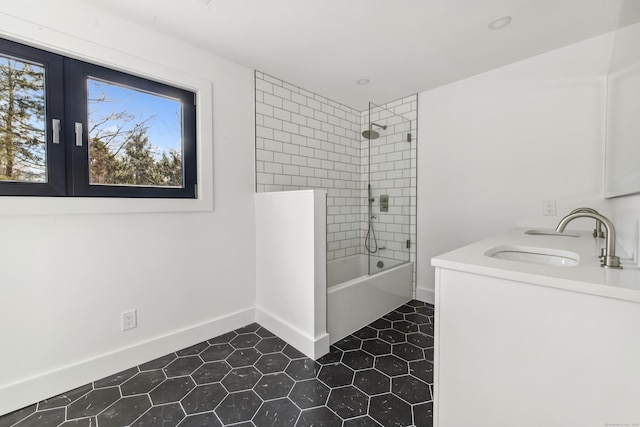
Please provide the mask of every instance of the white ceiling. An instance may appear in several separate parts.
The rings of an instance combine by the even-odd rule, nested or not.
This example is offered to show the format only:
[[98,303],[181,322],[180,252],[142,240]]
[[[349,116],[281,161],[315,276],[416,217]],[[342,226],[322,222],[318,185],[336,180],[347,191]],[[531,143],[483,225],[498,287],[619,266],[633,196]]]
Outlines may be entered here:
[[[640,4],[640,0],[213,0],[207,5],[205,0],[84,0],[104,10],[184,40],[218,55],[273,76],[359,110],[367,108],[368,102],[383,103],[445,84],[614,30],[620,18],[622,2]],[[490,31],[487,24],[504,14],[513,17],[512,24],[500,31]],[[371,84],[358,86],[356,80],[367,78]]]

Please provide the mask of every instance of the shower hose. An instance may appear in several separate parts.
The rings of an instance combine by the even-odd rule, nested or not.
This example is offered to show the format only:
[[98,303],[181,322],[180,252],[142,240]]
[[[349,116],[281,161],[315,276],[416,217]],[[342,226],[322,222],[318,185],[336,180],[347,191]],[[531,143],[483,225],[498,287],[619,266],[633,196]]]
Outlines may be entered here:
[[[377,240],[375,234],[373,227],[373,223],[371,219],[370,218],[368,228],[365,239],[365,246],[366,250],[370,253],[376,253],[378,250]],[[371,247],[371,239],[373,240],[374,248],[373,250]]]

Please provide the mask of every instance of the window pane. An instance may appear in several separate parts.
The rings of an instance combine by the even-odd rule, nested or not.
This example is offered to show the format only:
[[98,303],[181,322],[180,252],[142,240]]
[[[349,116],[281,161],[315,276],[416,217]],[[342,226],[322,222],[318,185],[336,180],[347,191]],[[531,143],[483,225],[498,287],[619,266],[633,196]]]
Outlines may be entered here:
[[168,98],[164,96],[134,89],[90,77],[87,81],[89,128],[90,185],[122,185],[164,187],[183,187],[182,134],[182,103],[178,100]]
[[41,65],[7,56],[0,55],[0,181],[37,182],[47,182],[45,107],[45,68]]

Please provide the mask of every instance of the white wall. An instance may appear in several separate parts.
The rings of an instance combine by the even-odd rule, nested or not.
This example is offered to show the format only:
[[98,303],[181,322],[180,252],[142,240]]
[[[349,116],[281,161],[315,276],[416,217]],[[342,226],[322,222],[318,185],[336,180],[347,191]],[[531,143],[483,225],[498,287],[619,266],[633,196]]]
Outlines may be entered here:
[[[213,103],[198,106],[200,110],[214,113],[200,118],[200,143],[204,153],[201,188],[206,192],[196,212],[125,213],[129,210],[154,210],[150,200],[140,209],[140,203],[115,201],[122,213],[101,214],[101,206],[92,200],[74,201],[30,199],[24,214],[5,215],[21,202],[5,199],[0,217],[0,334],[3,349],[0,353],[0,414],[246,324],[254,320],[255,290],[255,261],[253,118],[253,71],[93,9],[78,1],[15,0],[3,2],[0,17],[0,35],[52,48],[62,53],[125,68],[184,77],[185,81],[204,81],[213,92]],[[120,331],[120,313],[133,308],[138,310],[138,328],[124,333]],[[73,205],[94,214],[73,214]],[[52,215],[38,212],[68,212]]]
[[311,358],[316,359],[329,352],[329,336],[327,332],[327,282],[326,278],[327,258],[327,238],[326,227],[327,191],[317,190],[270,192],[256,194],[256,225],[256,318],[259,323]]
[[[611,34],[592,39],[419,94],[418,219],[418,297],[432,302],[434,285],[434,271],[430,264],[431,257],[516,226],[554,227],[560,219],[572,209],[581,206],[590,206],[608,215],[603,198],[603,151],[605,108],[605,81],[612,40]],[[543,200],[556,200],[557,216],[542,216]],[[588,229],[593,225],[583,219],[571,225],[576,228]]]

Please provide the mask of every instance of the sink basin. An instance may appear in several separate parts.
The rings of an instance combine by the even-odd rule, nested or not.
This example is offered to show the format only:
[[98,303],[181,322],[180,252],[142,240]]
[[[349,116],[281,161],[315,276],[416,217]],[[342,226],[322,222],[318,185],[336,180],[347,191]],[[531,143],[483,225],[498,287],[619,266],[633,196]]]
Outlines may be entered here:
[[570,251],[555,249],[520,246],[497,246],[484,253],[486,256],[499,259],[527,263],[540,264],[552,266],[567,267],[575,266],[579,264],[580,258],[578,254]]

